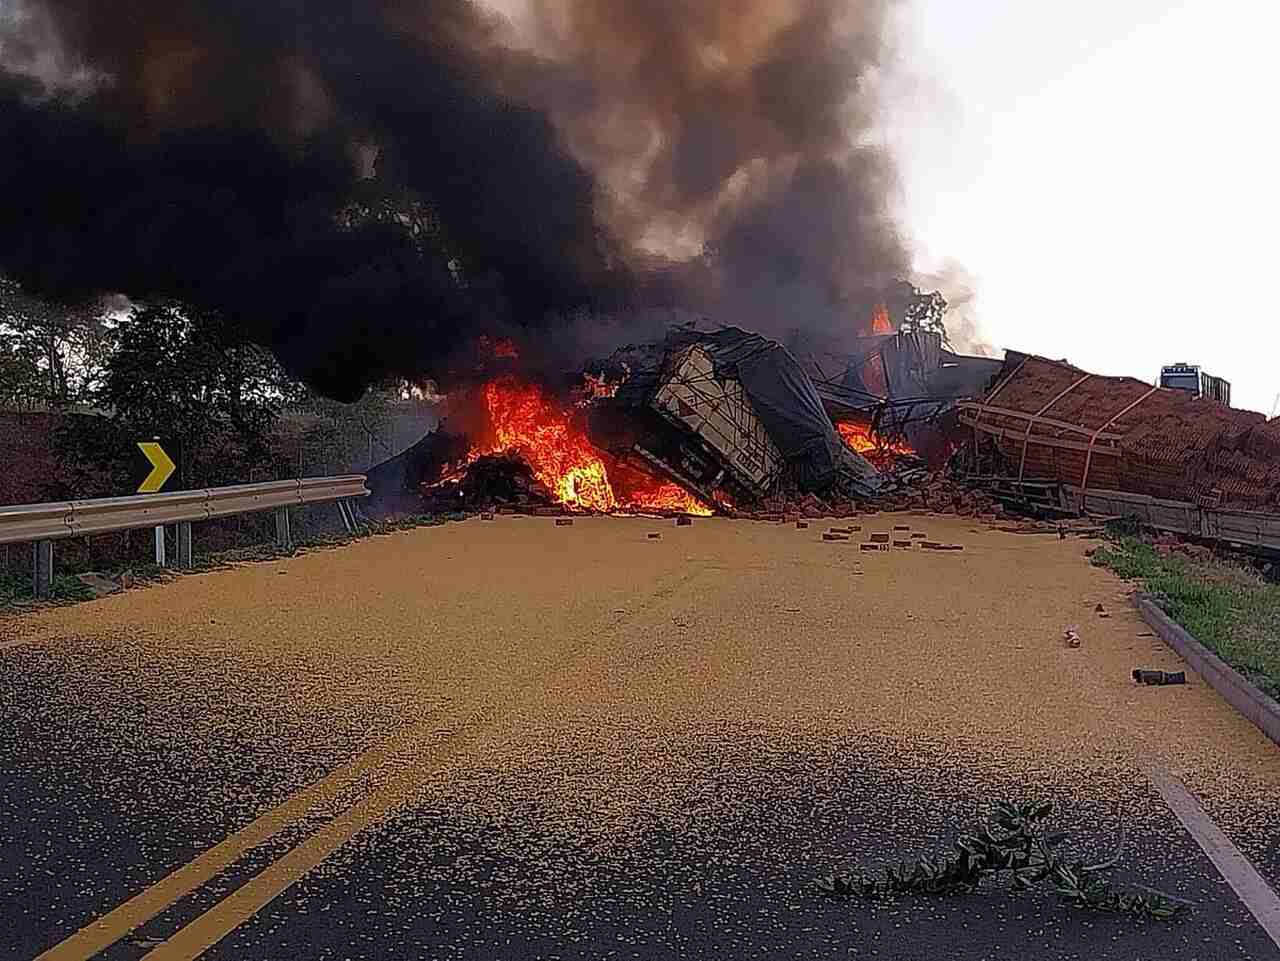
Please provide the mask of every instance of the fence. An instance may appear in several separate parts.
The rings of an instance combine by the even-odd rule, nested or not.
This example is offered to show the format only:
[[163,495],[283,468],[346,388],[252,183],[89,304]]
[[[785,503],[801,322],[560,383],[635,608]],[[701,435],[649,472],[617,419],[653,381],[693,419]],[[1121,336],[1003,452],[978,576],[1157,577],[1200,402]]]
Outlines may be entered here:
[[336,502],[345,528],[353,532],[356,522],[353,500],[369,495],[364,475],[345,475],[332,477],[307,478],[169,493],[6,507],[0,507],[0,544],[33,543],[33,589],[38,598],[49,595],[53,578],[53,544],[60,539],[136,529],[156,528],[156,562],[165,565],[164,525],[173,524],[177,526],[177,567],[192,567],[192,523],[240,514],[275,511],[277,543],[284,548],[292,545],[289,508],[321,503]]

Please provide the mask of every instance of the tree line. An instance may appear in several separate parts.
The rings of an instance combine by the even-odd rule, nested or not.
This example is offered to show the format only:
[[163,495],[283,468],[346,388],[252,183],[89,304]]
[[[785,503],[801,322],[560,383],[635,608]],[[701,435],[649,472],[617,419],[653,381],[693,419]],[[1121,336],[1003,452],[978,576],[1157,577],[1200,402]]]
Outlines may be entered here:
[[245,339],[237,327],[218,315],[175,302],[132,303],[107,299],[78,304],[54,304],[30,295],[13,282],[0,277],[0,410],[60,413],[52,442],[64,467],[41,497],[100,496],[125,492],[135,441],[156,436],[176,441],[185,486],[214,486],[295,474],[306,467],[295,452],[280,443],[281,414],[286,410],[305,413],[308,436],[296,441],[311,444],[311,460],[336,457],[336,447],[351,430],[372,430],[400,396],[399,385],[381,384],[356,405],[337,404],[313,393],[286,373],[269,351]]

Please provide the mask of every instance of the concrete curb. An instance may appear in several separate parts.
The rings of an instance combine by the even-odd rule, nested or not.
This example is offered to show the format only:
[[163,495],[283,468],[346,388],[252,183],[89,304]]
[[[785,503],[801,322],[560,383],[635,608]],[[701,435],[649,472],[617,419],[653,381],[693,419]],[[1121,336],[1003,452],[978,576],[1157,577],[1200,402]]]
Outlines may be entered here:
[[1171,620],[1156,604],[1149,594],[1136,594],[1135,601],[1144,619],[1163,640],[1177,653],[1217,692],[1275,743],[1280,746],[1280,705],[1199,642],[1183,628]]

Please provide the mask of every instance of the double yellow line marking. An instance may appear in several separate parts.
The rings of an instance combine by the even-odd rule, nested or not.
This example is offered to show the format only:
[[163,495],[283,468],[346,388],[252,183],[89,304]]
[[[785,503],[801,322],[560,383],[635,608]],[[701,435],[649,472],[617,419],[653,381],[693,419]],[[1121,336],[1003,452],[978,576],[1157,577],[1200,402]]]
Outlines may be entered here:
[[408,767],[416,756],[415,744],[439,725],[423,723],[400,733],[296,794],[192,861],[50,949],[39,955],[36,961],[87,961],[242,859],[249,851],[302,820],[319,804],[353,786],[365,775],[385,766],[393,770]]
[[[420,783],[427,766],[411,764],[397,774],[386,784],[322,827],[308,839],[147,954],[142,961],[175,961],[195,958],[252,917],[263,907],[327,858],[358,833],[398,807]],[[465,737],[450,738],[430,759],[432,769],[443,763],[465,742]]]
[[[366,775],[376,775],[381,786],[318,829],[314,834],[144,956],[143,961],[173,961],[197,958],[364,829],[397,808],[421,782],[423,773],[448,761],[466,742],[468,734],[486,726],[491,716],[490,704],[501,691],[490,687],[469,706],[407,728],[277,806],[208,851],[37,957],[36,961],[88,961],[244,858],[250,851],[300,821],[326,801],[357,785]],[[539,679],[564,669],[584,648],[598,642],[630,617],[616,621],[602,633],[587,629],[547,666],[532,672],[506,691],[513,702],[527,695]],[[632,616],[665,599],[703,572],[702,566],[688,568],[631,612]],[[444,731],[448,738],[425,747],[421,742]]]

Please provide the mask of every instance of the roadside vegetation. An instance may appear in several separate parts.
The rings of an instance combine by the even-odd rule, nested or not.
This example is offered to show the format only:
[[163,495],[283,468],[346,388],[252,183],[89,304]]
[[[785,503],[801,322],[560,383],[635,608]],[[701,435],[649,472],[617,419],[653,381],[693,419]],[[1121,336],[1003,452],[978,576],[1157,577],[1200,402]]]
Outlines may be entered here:
[[941,896],[974,892],[987,879],[1008,876],[1013,892],[1027,891],[1048,881],[1058,897],[1074,907],[1161,921],[1172,919],[1183,913],[1186,902],[1144,885],[1139,893],[1116,889],[1103,875],[1121,861],[1125,846],[1124,824],[1117,851],[1111,859],[1093,865],[1068,860],[1063,848],[1068,834],[1047,829],[1053,806],[1049,801],[997,802],[985,822],[960,835],[949,852],[885,866],[881,877],[864,874],[832,874],[816,879],[817,890],[829,896],[875,899],[905,895]]
[[172,302],[132,303],[115,298],[70,304],[43,301],[0,274],[0,464],[0,505],[124,495],[136,488],[136,440],[160,437],[177,463],[178,474],[168,489],[194,488],[363,470],[405,449],[435,424],[435,407],[424,388],[392,378],[372,385],[357,402],[346,404],[327,399],[293,378],[266,349],[249,341],[223,316]]
[[[30,576],[25,577],[10,573],[0,573],[0,611],[22,603],[31,603],[33,599],[32,581]],[[95,595],[76,576],[63,574],[55,577],[53,581],[49,600],[53,603],[65,603],[90,599]]]
[[1095,552],[1092,563],[1108,568],[1123,578],[1138,581],[1172,619],[1268,695],[1280,701],[1280,585],[1269,583],[1255,571],[1229,559],[1216,557],[1206,549],[1164,550],[1131,534],[1117,538]]
[[282,549],[270,542],[212,552],[196,552],[191,570],[163,567],[151,562],[124,562],[97,566],[91,570],[84,562],[63,564],[54,579],[52,591],[47,601],[38,601],[34,598],[32,579],[29,573],[24,574],[0,571],[0,612],[46,605],[60,605],[91,600],[99,595],[82,581],[79,575],[92,573],[125,589],[166,581],[185,574],[208,572],[246,563],[271,561],[310,551],[344,546],[360,539],[468,519],[466,514],[428,515],[424,514],[367,523],[355,535],[342,532],[324,533],[297,539],[291,549]]

